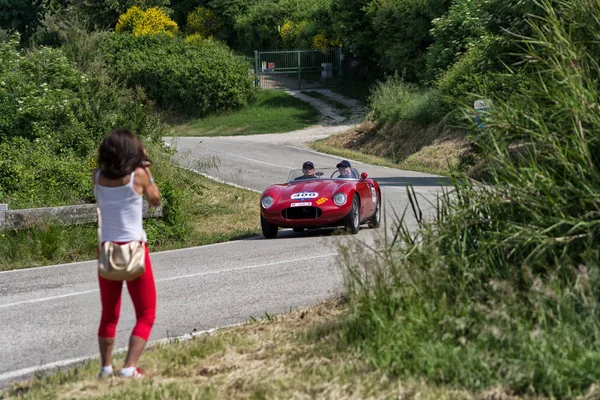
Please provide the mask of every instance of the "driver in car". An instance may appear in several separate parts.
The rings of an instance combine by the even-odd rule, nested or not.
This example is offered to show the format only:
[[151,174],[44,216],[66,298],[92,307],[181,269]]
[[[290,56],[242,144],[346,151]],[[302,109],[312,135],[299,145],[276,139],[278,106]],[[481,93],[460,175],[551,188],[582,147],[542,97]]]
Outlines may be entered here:
[[303,163],[302,167],[303,175],[296,178],[293,180],[314,179],[318,177],[316,176],[315,175],[315,170],[314,165],[311,161],[307,161]]
[[349,178],[353,178],[352,173],[351,163],[347,160],[343,160],[337,164],[336,167],[338,168],[339,176],[338,178],[343,178],[341,179]]

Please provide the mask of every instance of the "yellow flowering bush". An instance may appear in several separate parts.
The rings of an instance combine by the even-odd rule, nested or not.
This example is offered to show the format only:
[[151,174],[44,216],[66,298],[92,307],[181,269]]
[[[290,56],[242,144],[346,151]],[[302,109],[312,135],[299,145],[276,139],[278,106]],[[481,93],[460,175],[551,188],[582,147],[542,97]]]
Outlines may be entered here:
[[189,34],[198,34],[204,37],[208,37],[217,33],[220,28],[222,23],[216,14],[210,9],[202,7],[198,7],[188,15],[186,29]]
[[115,32],[128,32],[135,36],[149,35],[154,36],[160,34],[164,34],[171,37],[178,31],[178,26],[176,22],[171,19],[160,7],[153,7],[145,11],[135,6],[133,6],[120,16],[117,24],[115,28]]
[[287,19],[285,19],[283,24],[280,29],[280,36],[286,45],[292,47],[298,47],[298,42],[302,37],[302,35],[307,25],[306,21],[297,22],[297,23]]
[[312,38],[312,48],[317,49],[325,49],[339,46],[340,44],[339,40],[332,40],[328,39],[324,32],[325,31],[320,31],[319,33]]

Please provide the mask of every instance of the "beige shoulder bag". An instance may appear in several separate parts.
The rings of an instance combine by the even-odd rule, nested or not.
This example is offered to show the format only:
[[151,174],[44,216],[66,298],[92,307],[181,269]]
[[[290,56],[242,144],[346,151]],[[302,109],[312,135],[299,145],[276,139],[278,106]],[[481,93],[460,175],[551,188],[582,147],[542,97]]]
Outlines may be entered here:
[[98,259],[98,271],[99,275],[108,280],[123,281],[127,281],[135,279],[141,276],[145,271],[145,244],[139,241],[135,241],[120,245],[113,242],[106,242],[102,243],[101,230],[101,211],[97,206],[98,224],[99,256]]

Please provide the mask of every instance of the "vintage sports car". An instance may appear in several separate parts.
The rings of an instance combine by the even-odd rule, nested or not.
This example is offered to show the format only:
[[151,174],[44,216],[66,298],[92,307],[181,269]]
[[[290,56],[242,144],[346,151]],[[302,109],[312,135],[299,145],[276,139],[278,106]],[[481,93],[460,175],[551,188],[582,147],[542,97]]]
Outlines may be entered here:
[[381,191],[377,181],[368,178],[366,173],[359,174],[357,170],[353,168],[349,177],[341,177],[338,168],[316,169],[313,177],[304,177],[301,169],[292,170],[289,175],[287,183],[272,185],[263,191],[260,202],[262,231],[265,238],[276,238],[279,227],[292,228],[296,232],[301,232],[305,229],[343,226],[347,232],[354,234],[358,232],[360,224],[367,223],[370,228],[378,228],[381,220]]

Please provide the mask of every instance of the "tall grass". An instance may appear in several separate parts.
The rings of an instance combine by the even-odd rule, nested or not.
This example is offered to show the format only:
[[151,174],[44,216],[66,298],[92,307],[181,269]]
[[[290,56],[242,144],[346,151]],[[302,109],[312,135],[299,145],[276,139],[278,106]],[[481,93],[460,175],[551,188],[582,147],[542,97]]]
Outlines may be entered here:
[[416,122],[422,125],[440,121],[445,113],[438,90],[434,88],[429,88],[425,89],[413,84],[407,83],[397,76],[389,76],[387,80],[378,82],[373,86],[369,100],[370,107],[373,111],[374,117],[382,123],[397,120],[406,120]]
[[351,313],[344,329],[345,340],[361,349],[371,362],[400,375],[420,375],[430,380],[476,389],[498,386],[517,394],[542,394],[564,398],[583,393],[600,378],[600,268],[600,122],[598,85],[599,79],[600,2],[596,0],[539,1],[543,15],[530,17],[533,36],[522,40],[524,62],[531,62],[535,67],[521,93],[514,93],[510,100],[495,99],[492,117],[487,120],[485,129],[473,132],[472,138],[488,161],[488,185],[473,185],[458,174],[452,194],[447,193],[439,199],[437,218],[431,223],[421,221],[421,229],[415,235],[402,226],[383,251],[357,258],[346,257],[346,284],[350,295]]

